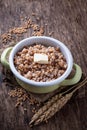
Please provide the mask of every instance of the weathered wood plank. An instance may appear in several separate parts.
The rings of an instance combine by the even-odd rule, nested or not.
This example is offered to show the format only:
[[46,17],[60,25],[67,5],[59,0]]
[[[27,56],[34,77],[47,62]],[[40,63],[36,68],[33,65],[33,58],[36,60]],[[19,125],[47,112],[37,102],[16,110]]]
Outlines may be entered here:
[[[81,66],[84,73],[87,76],[87,46],[86,47],[87,41],[87,1],[85,0],[68,0],[64,1],[58,0],[45,0],[41,1],[37,0],[23,0],[19,1],[15,0],[0,0],[0,34],[2,34],[6,32],[11,28],[21,25],[23,22],[20,17],[30,17],[37,23],[45,28],[45,35],[49,36],[49,32],[53,32],[52,37],[56,38],[65,43],[71,51],[73,55],[74,59],[74,62],[78,63]],[[87,128],[87,97],[87,90],[86,86],[79,90],[68,103],[68,104],[65,105],[63,109],[58,112],[52,119],[51,118],[47,124],[44,123],[38,126],[31,128],[29,127],[28,123],[32,115],[31,110],[31,108],[28,102],[26,102],[26,107],[29,109],[25,112],[22,107],[20,107],[16,109],[14,106],[14,100],[9,97],[8,94],[9,90],[11,90],[11,87],[5,85],[4,83],[1,85],[2,78],[0,76],[0,129],[5,130],[22,130],[26,129],[41,130],[39,129],[46,130],[86,130]],[[18,38],[18,40],[31,36],[32,31],[28,31],[30,32],[25,33],[22,37]],[[37,13],[35,17],[39,16],[40,20],[36,19],[32,16],[32,12],[33,12]],[[0,43],[0,48],[2,45],[2,43]],[[2,69],[0,64],[0,70]]]

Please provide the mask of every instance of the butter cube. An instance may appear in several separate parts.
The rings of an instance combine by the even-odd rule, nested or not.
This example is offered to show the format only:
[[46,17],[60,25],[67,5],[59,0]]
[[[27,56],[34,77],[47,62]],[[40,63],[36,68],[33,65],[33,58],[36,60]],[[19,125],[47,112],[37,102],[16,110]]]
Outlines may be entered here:
[[36,53],[34,55],[34,62],[42,64],[48,64],[48,56],[46,54],[42,54]]

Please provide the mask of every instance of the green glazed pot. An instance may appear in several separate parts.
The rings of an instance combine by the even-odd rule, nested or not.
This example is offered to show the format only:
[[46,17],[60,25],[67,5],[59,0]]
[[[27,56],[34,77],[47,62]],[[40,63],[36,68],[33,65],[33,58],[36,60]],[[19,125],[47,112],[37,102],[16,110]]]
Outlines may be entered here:
[[[53,38],[44,36],[39,36],[37,37],[38,36],[34,37],[27,38],[23,40],[18,43],[13,47],[6,48],[3,52],[1,56],[1,63],[8,69],[10,69],[13,73],[17,81],[22,87],[31,92],[36,93],[48,93],[53,91],[57,89],[62,86],[67,86],[76,84],[80,80],[82,75],[82,71],[79,65],[78,65],[74,63],[73,62],[72,54],[71,53],[67,47],[61,42]],[[30,80],[26,78],[19,74],[19,73],[16,69],[14,65],[14,55],[21,49],[25,46],[29,46],[34,44],[35,43],[42,44],[46,46],[50,46],[59,47],[66,59],[68,65],[67,69],[64,74],[60,77],[54,80],[47,82],[36,82],[32,80]],[[71,79],[66,79],[69,75],[71,73],[72,69],[73,65],[76,71],[75,70],[75,74],[74,77]],[[7,58],[6,58],[9,54],[9,61],[7,61]]]

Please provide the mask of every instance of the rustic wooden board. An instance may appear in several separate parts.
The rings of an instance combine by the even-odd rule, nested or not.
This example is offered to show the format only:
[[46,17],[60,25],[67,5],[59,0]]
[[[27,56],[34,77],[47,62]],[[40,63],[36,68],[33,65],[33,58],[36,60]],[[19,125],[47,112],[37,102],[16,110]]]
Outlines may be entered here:
[[[73,55],[75,63],[79,64],[82,68],[84,75],[87,76],[87,70],[86,68],[87,64],[87,60],[86,56],[87,48],[86,44],[87,42],[87,35],[86,37],[87,31],[87,1],[85,0],[68,0],[64,1],[58,0],[45,0],[41,1],[37,0],[23,0],[19,1],[15,0],[0,0],[0,34],[2,34],[6,32],[11,28],[20,26],[23,22],[22,18],[28,18],[28,17],[32,18],[34,22],[39,24],[40,26],[44,26],[45,30],[45,35],[49,36],[49,32],[53,32],[52,37],[56,38],[65,43],[71,51]],[[38,126],[31,128],[30,128],[29,124],[28,124],[32,116],[31,110],[32,108],[29,104],[29,102],[26,102],[25,106],[27,109],[27,111],[24,111],[22,106],[21,105],[18,109],[14,107],[14,100],[12,99],[8,96],[8,92],[12,89],[10,86],[7,86],[3,83],[2,82],[4,77],[1,72],[0,73],[0,129],[5,130],[22,130],[26,129],[31,130],[29,129],[41,130],[39,129],[46,130],[86,130],[87,128],[87,87],[85,86],[79,90],[65,106],[54,117],[49,120],[47,124],[43,123]],[[31,36],[32,32],[33,31],[27,31],[29,32],[23,34],[22,36],[17,38],[15,42],[19,41],[24,38]],[[0,44],[0,49],[5,47],[9,45],[3,45],[1,41]],[[37,15],[33,16],[32,17],[32,12],[33,12]],[[0,63],[0,70],[2,70],[2,67]]]

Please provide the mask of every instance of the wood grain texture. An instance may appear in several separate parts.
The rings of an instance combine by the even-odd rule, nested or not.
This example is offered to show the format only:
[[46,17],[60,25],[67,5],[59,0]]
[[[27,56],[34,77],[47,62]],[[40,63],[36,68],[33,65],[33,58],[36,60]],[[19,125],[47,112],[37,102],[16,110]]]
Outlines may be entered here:
[[[0,34],[2,34],[6,32],[11,28],[16,27],[21,25],[23,21],[22,22],[21,17],[27,18],[28,17],[32,18],[33,20],[41,26],[44,26],[45,30],[45,35],[49,36],[49,32],[53,32],[52,37],[56,38],[62,42],[64,42],[72,52],[74,60],[74,62],[78,64],[82,67],[83,72],[87,77],[87,23],[87,0],[42,0],[44,1],[36,0],[23,0],[19,1],[15,0],[0,0]],[[49,120],[47,124],[43,123],[38,126],[31,128],[28,124],[30,120],[32,115],[31,110],[32,109],[29,104],[29,102],[26,102],[25,106],[29,109],[25,112],[21,106],[20,107],[16,109],[14,106],[14,100],[9,97],[8,93],[11,89],[11,87],[7,86],[3,83],[2,84],[3,78],[2,71],[0,73],[0,130],[53,130],[86,130],[87,128],[87,87],[85,86],[79,90],[65,106],[54,117]],[[31,36],[31,30],[20,37],[18,39],[19,41],[24,38]],[[32,16],[32,12],[36,12],[36,17],[40,17],[40,20],[36,19]],[[0,47],[2,47],[3,46],[1,42],[0,43]],[[2,68],[1,63],[0,66],[0,70],[2,70]]]

